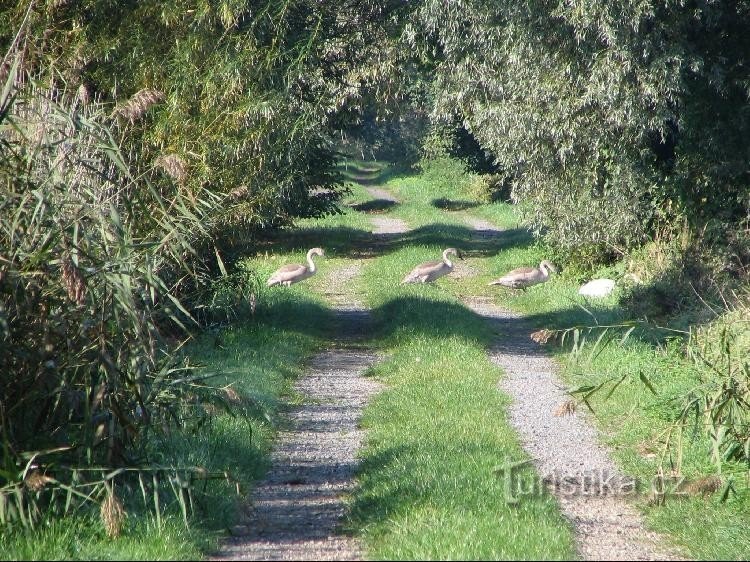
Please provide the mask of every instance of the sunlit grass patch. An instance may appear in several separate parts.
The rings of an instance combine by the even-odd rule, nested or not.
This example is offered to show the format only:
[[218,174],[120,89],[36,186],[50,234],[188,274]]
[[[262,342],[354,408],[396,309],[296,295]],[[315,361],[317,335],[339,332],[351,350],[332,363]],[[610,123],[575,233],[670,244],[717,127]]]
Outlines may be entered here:
[[401,275],[436,250],[437,246],[411,246],[382,257],[365,269],[362,280],[377,324],[376,343],[389,352],[389,358],[370,371],[389,386],[367,407],[363,424],[369,430],[359,475],[360,487],[354,499],[351,528],[362,532],[375,559],[437,559],[536,558],[563,559],[573,557],[572,533],[551,497],[543,492],[514,505],[496,469],[508,460],[517,461],[526,458],[505,416],[508,399],[496,389],[500,372],[487,358],[486,347],[494,337],[488,325],[450,294],[461,282],[448,276],[431,285],[398,285]]
[[155,521],[131,515],[127,520],[123,534],[117,538],[108,538],[101,523],[97,517],[72,517],[50,521],[41,528],[29,533],[0,533],[0,559],[8,560],[194,560],[200,557],[203,550],[209,548],[215,538],[204,533],[186,528],[178,515],[165,517],[161,527],[157,527]]

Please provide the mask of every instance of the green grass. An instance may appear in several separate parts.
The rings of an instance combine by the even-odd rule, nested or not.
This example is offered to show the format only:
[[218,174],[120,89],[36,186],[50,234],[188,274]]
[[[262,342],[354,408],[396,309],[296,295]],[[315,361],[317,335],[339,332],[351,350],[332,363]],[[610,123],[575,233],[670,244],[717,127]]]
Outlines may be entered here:
[[431,248],[413,247],[395,251],[368,264],[362,279],[377,325],[376,343],[388,353],[389,358],[375,367],[371,373],[389,386],[367,406],[363,424],[368,431],[359,477],[360,487],[354,499],[351,527],[364,535],[370,556],[379,559],[563,559],[573,557],[572,532],[549,495],[541,494],[515,505],[509,504],[502,480],[494,471],[506,461],[526,458],[505,416],[508,400],[495,387],[501,373],[488,359],[485,348],[494,336],[487,325],[443,288],[453,280],[445,279],[436,286],[422,285],[398,286],[403,271],[434,252]]
[[193,560],[200,557],[204,549],[212,547],[213,539],[203,531],[196,534],[195,529],[186,529],[180,517],[173,515],[167,517],[159,529],[152,519],[136,518],[131,516],[121,537],[113,539],[107,537],[97,517],[80,516],[50,521],[41,528],[31,532],[9,533],[0,534],[0,559],[8,560]]
[[[445,183],[441,174],[394,177],[387,184],[403,202],[390,213],[414,225],[417,231],[404,237],[420,245],[394,243],[397,254],[378,260],[367,280],[371,294],[387,294],[393,283],[417,262],[438,257],[440,248],[452,245],[468,250],[468,263],[478,271],[477,277],[456,280],[449,277],[438,281],[435,287],[412,289],[446,300],[452,295],[493,295],[498,304],[522,312],[536,327],[556,329],[599,324],[617,324],[628,318],[618,303],[618,294],[594,302],[577,295],[580,279],[565,270],[547,283],[522,292],[487,286],[487,282],[516,267],[536,264],[547,257],[543,247],[533,242],[519,226],[512,206],[505,204],[484,204],[461,211],[443,211],[432,204],[436,197],[458,202],[468,198],[455,183]],[[572,387],[597,384],[607,379],[627,375],[625,380],[609,400],[593,399],[596,414],[592,417],[621,467],[641,481],[646,493],[654,479],[658,461],[648,452],[659,449],[660,439],[679,408],[680,398],[697,383],[698,373],[685,359],[682,344],[670,332],[647,330],[634,332],[624,345],[611,345],[590,361],[591,343],[577,357],[551,344],[549,349],[563,364],[562,378]],[[671,498],[662,506],[647,505],[645,498],[639,504],[652,528],[667,534],[695,558],[722,559],[744,559],[750,556],[750,538],[744,530],[750,525],[750,499],[743,467],[724,467],[742,473],[734,478],[738,494],[722,504],[717,497]],[[708,459],[706,438],[685,442],[682,474],[690,480],[715,471]],[[506,230],[502,239],[471,247],[470,233],[461,226],[464,213],[483,218]],[[378,519],[369,528],[378,556],[409,557],[417,551],[401,552],[382,546],[388,525]],[[406,327],[387,337],[389,349],[399,349],[417,335],[409,318],[399,317]],[[394,358],[378,372],[389,381],[404,371],[424,380],[429,376],[422,370],[394,364]],[[394,545],[404,541],[401,533],[412,526],[393,521]],[[653,395],[637,376],[643,372],[655,386],[659,395]],[[426,316],[424,325],[451,324],[453,317],[440,320]],[[388,438],[408,439],[408,428],[397,438],[398,428],[392,428]],[[424,348],[442,347],[438,339],[423,344]],[[405,304],[401,302],[388,310],[395,315]],[[606,277],[611,268],[604,268],[598,274]],[[388,486],[389,477],[383,477],[382,486]],[[403,516],[411,523],[413,515],[407,513]],[[474,366],[458,372],[474,372]],[[444,556],[438,551],[429,551],[434,556]],[[386,408],[378,402],[372,408]],[[383,425],[389,417],[383,413]]]

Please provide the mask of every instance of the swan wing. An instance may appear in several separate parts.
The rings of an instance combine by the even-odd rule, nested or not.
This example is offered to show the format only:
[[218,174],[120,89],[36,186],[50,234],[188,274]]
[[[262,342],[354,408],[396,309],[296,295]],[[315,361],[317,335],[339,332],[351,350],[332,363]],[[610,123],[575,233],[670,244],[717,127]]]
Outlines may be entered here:
[[430,275],[434,275],[435,272],[439,271],[440,267],[445,264],[441,261],[432,261],[430,262],[426,262],[418,265],[403,279],[402,283],[407,283],[422,282],[422,278],[426,278],[429,280]]
[[270,286],[280,283],[296,280],[302,278],[307,271],[308,267],[298,264],[289,264],[283,266],[276,270],[268,280],[267,285]]

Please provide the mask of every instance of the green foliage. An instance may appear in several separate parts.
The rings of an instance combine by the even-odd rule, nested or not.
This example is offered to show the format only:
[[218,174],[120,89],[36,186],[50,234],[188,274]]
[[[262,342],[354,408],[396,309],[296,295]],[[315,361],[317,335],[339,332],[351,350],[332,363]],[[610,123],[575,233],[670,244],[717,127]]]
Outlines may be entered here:
[[415,48],[434,77],[431,115],[445,124],[459,122],[493,157],[496,165],[513,179],[513,198],[520,202],[524,219],[570,259],[583,263],[616,257],[651,236],[656,226],[684,216],[696,226],[713,221],[722,232],[731,232],[748,212],[747,138],[750,128],[747,109],[748,49],[746,29],[750,23],[750,11],[745,4],[722,2],[673,3],[660,0],[603,2],[535,3],[427,0],[416,6],[404,38]]
[[750,300],[746,294],[744,302],[740,302],[732,313],[726,314],[718,321],[704,328],[692,330],[688,347],[688,355],[702,372],[701,384],[686,394],[678,422],[683,430],[695,431],[702,427],[711,440],[711,458],[720,473],[726,461],[740,461],[750,468]]
[[[690,328],[684,347],[691,363],[690,370],[697,385],[682,389],[678,396],[660,397],[660,385],[653,382],[643,369],[633,369],[621,375],[610,373],[596,384],[588,383],[570,390],[571,394],[584,403],[593,412],[592,397],[606,402],[629,377],[641,383],[664,404],[668,412],[664,421],[662,462],[669,462],[671,470],[682,475],[685,441],[698,438],[709,441],[710,447],[704,448],[719,475],[724,470],[735,471],[744,464],[746,468],[750,466],[750,319],[747,294],[729,311],[705,327]],[[591,366],[608,346],[624,346],[634,333],[641,339],[649,339],[643,331],[660,331],[657,327],[645,322],[626,322],[610,326],[579,326],[556,330],[541,330],[533,335],[543,344],[555,337],[563,347],[569,346],[574,363],[579,366]],[[666,399],[672,402],[671,408],[665,403]],[[664,379],[663,373],[658,373],[658,379]]]
[[169,488],[187,520],[189,494],[194,480],[213,476],[185,466],[179,470],[148,465],[147,446],[150,433],[174,425],[190,427],[199,420],[183,409],[186,402],[212,402],[221,407],[221,400],[206,383],[211,374],[197,374],[191,365],[170,355],[165,335],[181,334],[193,319],[178,298],[189,278],[195,284],[202,269],[191,244],[206,233],[199,211],[209,209],[215,200],[207,190],[191,207],[179,193],[167,201],[145,177],[136,177],[115,141],[100,104],[77,108],[78,99],[67,97],[16,74],[17,64],[8,78],[0,106],[0,320],[0,393],[0,525],[33,527],[44,515],[70,513],[87,501],[100,503],[110,522],[108,534],[117,535],[123,518],[112,484],[137,473],[142,477],[140,489],[153,500],[154,511],[160,515],[159,496]]
[[227,205],[206,225],[216,231],[241,224],[251,227],[286,224],[298,216],[315,216],[335,211],[338,178],[333,167],[331,133],[356,115],[362,88],[378,82],[377,49],[363,47],[384,34],[381,28],[393,7],[372,2],[353,0],[345,5],[322,4],[311,0],[192,2],[182,0],[135,2],[20,2],[1,11],[0,45],[20,51],[24,70],[32,73],[57,71],[49,78],[57,89],[78,92],[82,102],[93,97],[114,105],[114,114],[123,125],[121,145],[139,171],[150,171],[161,193],[183,192],[191,200],[202,198],[206,188],[227,198]]
[[[137,467],[149,480],[140,489],[154,500],[154,511],[159,518],[162,490],[170,487],[186,521],[195,472],[166,474],[148,455],[149,434],[177,425],[188,428],[206,422],[205,402],[227,408],[226,400],[205,386],[205,378],[168,351],[194,322],[226,321],[253,304],[256,293],[244,272],[232,272],[233,249],[247,241],[247,231],[333,213],[341,193],[332,147],[332,133],[357,115],[361,91],[380,82],[379,48],[357,48],[375,44],[397,4],[353,0],[344,6],[309,1],[135,2],[6,1],[0,8],[1,166],[0,171],[0,369],[9,375],[1,380],[2,472],[0,476],[0,520],[5,524],[35,525],[47,505],[53,513],[69,513],[82,499],[102,502],[110,521],[119,521],[119,501],[112,492],[113,467]],[[221,273],[214,286],[208,287],[213,271]],[[96,467],[105,471],[81,472],[79,467]]]

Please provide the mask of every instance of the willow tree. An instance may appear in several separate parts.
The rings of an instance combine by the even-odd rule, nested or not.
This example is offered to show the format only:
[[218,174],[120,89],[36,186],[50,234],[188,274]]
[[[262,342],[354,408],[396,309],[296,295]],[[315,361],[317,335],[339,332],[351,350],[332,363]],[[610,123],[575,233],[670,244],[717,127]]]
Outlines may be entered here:
[[50,79],[54,68],[59,92],[77,93],[83,103],[93,97],[112,103],[113,113],[126,127],[121,141],[135,164],[147,169],[156,165],[163,177],[154,177],[164,191],[178,190],[191,194],[197,202],[203,189],[224,195],[224,205],[208,216],[218,231],[243,223],[255,226],[286,224],[295,217],[334,212],[339,190],[333,170],[332,137],[342,123],[337,117],[346,106],[356,106],[362,87],[376,79],[372,64],[392,8],[381,2],[355,0],[334,4],[309,0],[139,1],[88,0],[81,2],[26,0],[0,10],[0,38],[6,49],[14,39],[26,69],[38,78]]
[[408,40],[417,47],[434,74],[433,119],[447,121],[459,119],[514,182],[514,197],[521,203],[526,220],[569,256],[583,260],[615,254],[645,238],[659,223],[684,218],[700,226],[712,221],[724,233],[748,214],[748,143],[743,141],[750,132],[748,104],[750,8],[744,3],[699,1],[677,3],[663,0],[588,0],[520,2],[479,0],[425,1],[415,10]]

